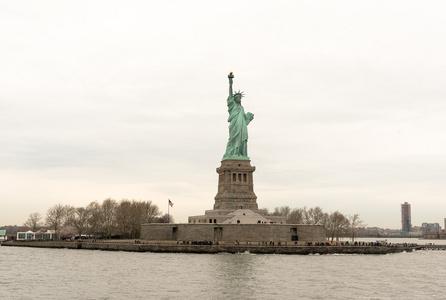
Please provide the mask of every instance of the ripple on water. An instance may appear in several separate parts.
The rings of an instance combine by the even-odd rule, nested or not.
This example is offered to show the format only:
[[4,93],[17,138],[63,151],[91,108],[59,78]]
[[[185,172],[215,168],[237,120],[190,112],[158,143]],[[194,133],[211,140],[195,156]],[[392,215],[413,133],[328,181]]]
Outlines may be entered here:
[[255,255],[247,253],[233,254],[192,254],[140,253],[53,249],[43,249],[12,247],[0,247],[0,271],[2,282],[0,293],[0,299],[153,299],[188,299],[192,298],[223,299],[233,298],[242,299],[268,299],[280,297],[290,299],[324,299],[329,295],[329,299],[393,299],[398,298],[413,299],[430,298],[446,298],[442,287],[446,272],[444,265],[446,261],[446,252],[438,251],[423,251],[386,255]]

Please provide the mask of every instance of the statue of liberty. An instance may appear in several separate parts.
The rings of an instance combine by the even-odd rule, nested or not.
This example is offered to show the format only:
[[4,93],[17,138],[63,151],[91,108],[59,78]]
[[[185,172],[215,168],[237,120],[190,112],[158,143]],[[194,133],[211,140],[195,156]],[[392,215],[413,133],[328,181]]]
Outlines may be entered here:
[[227,103],[229,116],[228,118],[229,126],[229,137],[225,153],[222,160],[232,159],[245,160],[249,160],[247,153],[247,144],[248,136],[247,125],[253,120],[254,116],[250,111],[246,115],[244,109],[241,103],[241,99],[243,96],[242,92],[233,93],[232,87],[234,75],[231,71],[228,76],[229,80],[229,95],[227,99]]

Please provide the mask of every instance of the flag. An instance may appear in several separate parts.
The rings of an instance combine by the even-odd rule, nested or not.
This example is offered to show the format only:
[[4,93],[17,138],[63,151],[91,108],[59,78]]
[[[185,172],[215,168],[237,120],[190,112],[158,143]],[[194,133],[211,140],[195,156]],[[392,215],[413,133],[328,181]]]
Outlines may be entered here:
[[170,207],[174,207],[172,206],[174,205],[173,202],[171,202],[170,198],[168,203]]

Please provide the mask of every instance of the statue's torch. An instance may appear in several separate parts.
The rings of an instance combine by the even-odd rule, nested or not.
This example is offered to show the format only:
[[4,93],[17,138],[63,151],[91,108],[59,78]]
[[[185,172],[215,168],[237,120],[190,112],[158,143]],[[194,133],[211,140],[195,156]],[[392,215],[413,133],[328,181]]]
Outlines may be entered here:
[[228,76],[228,78],[232,79],[233,78],[234,78],[233,72],[231,71]]

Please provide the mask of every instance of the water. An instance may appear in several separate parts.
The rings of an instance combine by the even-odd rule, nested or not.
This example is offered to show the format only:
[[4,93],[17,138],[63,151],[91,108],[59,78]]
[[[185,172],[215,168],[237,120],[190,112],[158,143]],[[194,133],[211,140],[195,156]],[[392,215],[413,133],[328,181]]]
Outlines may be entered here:
[[[384,255],[255,255],[247,253],[241,254],[172,254],[115,252],[80,250],[24,248],[16,247],[0,247],[0,299],[197,299],[388,299],[446,299],[444,280],[446,276],[446,251],[421,251]],[[407,239],[395,241],[406,242],[415,242]]]

